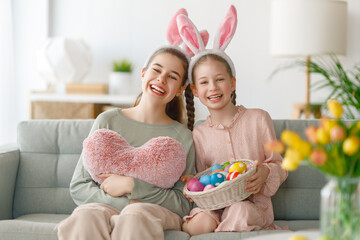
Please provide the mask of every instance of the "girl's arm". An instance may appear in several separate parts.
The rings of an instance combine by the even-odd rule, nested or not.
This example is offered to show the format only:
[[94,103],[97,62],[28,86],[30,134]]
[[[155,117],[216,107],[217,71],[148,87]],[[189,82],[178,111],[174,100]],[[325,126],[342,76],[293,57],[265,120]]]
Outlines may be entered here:
[[[279,154],[275,154],[264,149],[265,156],[265,160],[263,161],[263,165],[269,169],[269,173],[264,185],[260,191],[266,196],[270,197],[274,195],[282,183],[287,177],[288,173],[281,168],[282,158]],[[265,143],[276,139],[275,131],[274,128],[273,123],[271,118],[267,112],[265,112],[262,125],[263,129],[263,149]]]
[[[112,197],[111,195],[107,194],[94,182],[92,178],[83,165],[83,160],[81,155],[75,169],[70,185],[70,192],[71,196],[76,204],[80,205],[88,203],[94,203],[94,202],[107,204],[119,210],[123,209],[129,202],[128,197]],[[95,121],[89,134],[90,135],[96,130],[101,128],[105,128],[108,126],[102,126],[105,124],[101,114]]]
[[[166,208],[182,217],[186,215],[190,212],[192,205],[188,199],[184,196],[182,191],[185,184],[180,180],[176,182],[173,188],[169,189],[164,189],[134,178],[134,186],[132,192],[129,196],[130,200],[138,200],[143,202],[154,203]],[[183,175],[188,174],[194,174],[195,164],[195,151],[194,144],[192,144],[187,154],[187,161],[186,168]]]

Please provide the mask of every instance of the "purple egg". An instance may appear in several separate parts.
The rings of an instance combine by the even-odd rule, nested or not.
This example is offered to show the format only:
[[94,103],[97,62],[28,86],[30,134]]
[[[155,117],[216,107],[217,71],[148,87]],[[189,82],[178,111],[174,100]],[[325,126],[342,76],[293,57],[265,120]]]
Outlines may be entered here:
[[224,171],[229,172],[229,168],[234,164],[230,164],[226,166],[224,170]]
[[204,187],[204,186],[201,182],[197,181],[194,181],[190,187],[188,186],[189,191],[196,192],[203,191]]

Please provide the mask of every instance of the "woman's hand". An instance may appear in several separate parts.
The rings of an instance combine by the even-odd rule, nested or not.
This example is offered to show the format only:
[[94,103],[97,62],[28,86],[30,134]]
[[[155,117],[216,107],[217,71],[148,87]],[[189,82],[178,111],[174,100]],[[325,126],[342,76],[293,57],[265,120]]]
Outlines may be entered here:
[[101,174],[97,176],[101,178],[106,178],[100,186],[100,190],[101,189],[106,193],[114,197],[119,197],[132,192],[132,191],[134,184],[133,178],[125,176],[123,176],[115,174]]
[[190,202],[194,202],[186,193],[185,195],[185,190],[184,192],[186,185],[187,181],[189,181],[192,177],[193,179],[194,175],[184,175],[180,177],[181,178],[179,179],[185,183],[185,185],[183,189],[183,195],[188,199],[189,199]]
[[258,193],[265,182],[269,174],[269,168],[267,167],[262,163],[256,160],[255,163],[256,168],[256,172],[251,176],[246,179],[247,182],[249,182],[245,187],[246,191],[256,193]]

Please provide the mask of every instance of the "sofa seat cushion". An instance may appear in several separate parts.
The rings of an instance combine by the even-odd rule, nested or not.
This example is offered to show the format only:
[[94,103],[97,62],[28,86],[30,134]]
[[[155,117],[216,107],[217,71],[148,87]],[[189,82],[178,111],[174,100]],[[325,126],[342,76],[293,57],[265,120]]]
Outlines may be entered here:
[[306,230],[311,229],[319,229],[319,220],[281,220],[277,220],[276,219],[275,224],[281,227],[285,227],[286,226],[292,231]]
[[257,236],[262,235],[273,233],[277,233],[288,232],[287,230],[259,230],[261,231],[241,232],[220,232],[204,234],[199,235],[191,237],[191,240],[220,240],[218,239],[224,240],[243,239],[244,239]]
[[31,214],[27,215],[21,216],[15,219],[9,220],[4,220],[0,221],[0,232],[1,240],[15,240],[19,239],[36,240],[48,240],[57,239],[57,231],[55,230],[56,224],[70,215],[64,214]]

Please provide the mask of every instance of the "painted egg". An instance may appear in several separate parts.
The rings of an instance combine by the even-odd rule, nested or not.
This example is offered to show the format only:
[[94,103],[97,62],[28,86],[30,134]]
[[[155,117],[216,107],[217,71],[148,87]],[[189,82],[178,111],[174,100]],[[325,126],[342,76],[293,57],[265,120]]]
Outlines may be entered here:
[[229,181],[234,179],[235,178],[239,175],[239,172],[235,171],[230,173],[229,173],[227,177],[228,182]]
[[187,183],[187,187],[190,192],[190,189],[194,183],[195,182],[199,182],[199,179],[197,178],[191,178]]
[[215,186],[211,184],[209,184],[205,186],[203,190],[204,191],[211,190],[209,189],[215,188]]
[[225,180],[225,179],[224,175],[220,173],[216,173],[216,174],[211,175],[211,184],[215,186],[218,186],[219,184]]
[[223,169],[221,165],[219,164],[214,164],[213,166],[212,164],[211,171],[211,172],[215,172],[214,171],[219,169]]
[[226,179],[229,173],[225,171],[220,171],[219,173],[223,174],[225,178]]
[[230,166],[230,162],[228,161],[229,162],[225,162],[223,165],[223,170],[225,170],[225,169],[229,164]]
[[189,187],[188,185],[188,190],[194,192],[196,192],[203,191],[204,187],[204,185],[199,181],[194,181]]
[[229,164],[225,167],[224,171],[229,172],[230,167],[234,164]]
[[215,173],[222,172],[224,170],[220,169],[218,169],[212,172],[211,172],[210,176],[211,175]]
[[202,176],[201,176],[199,180],[204,186],[206,186],[211,183],[210,176],[211,175],[206,174]]
[[236,171],[242,174],[243,173],[246,171],[246,164],[242,162],[237,162],[233,164],[229,169],[229,171],[230,173]]

